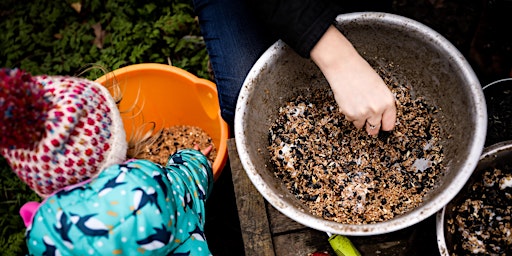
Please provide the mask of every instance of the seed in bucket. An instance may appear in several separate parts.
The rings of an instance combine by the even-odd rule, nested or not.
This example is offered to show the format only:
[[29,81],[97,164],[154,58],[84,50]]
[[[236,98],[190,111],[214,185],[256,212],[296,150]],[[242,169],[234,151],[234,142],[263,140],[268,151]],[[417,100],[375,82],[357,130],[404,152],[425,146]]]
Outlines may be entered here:
[[451,240],[452,248],[448,248],[453,255],[467,255],[471,254],[488,255],[510,255],[512,249],[512,169],[504,169],[493,168],[483,171],[481,175],[475,179],[476,183],[473,183],[461,203],[452,207],[452,217],[447,219],[447,230],[453,235]]
[[381,222],[410,211],[421,204],[424,196],[432,189],[445,168],[443,164],[443,148],[440,142],[440,126],[436,117],[439,113],[438,109],[432,106],[422,97],[413,98],[408,85],[392,75],[396,65],[390,65],[377,70],[394,93],[397,100],[397,124],[392,132],[380,132],[379,137],[368,136],[365,131],[355,129],[339,111],[331,91],[327,89],[311,89],[309,94],[296,97],[280,108],[278,116],[270,128],[269,135],[270,144],[268,148],[275,173],[293,195],[310,208],[311,213],[325,219],[348,224],[363,224]]
[[166,164],[169,157],[171,155],[180,149],[189,148],[193,148],[195,144],[199,145],[200,149],[203,149],[213,144],[212,150],[207,158],[213,163],[217,154],[216,148],[212,141],[211,137],[203,130],[200,127],[184,125],[177,125],[162,129],[161,133],[154,143],[148,145],[135,157],[141,159],[146,159],[162,165]]

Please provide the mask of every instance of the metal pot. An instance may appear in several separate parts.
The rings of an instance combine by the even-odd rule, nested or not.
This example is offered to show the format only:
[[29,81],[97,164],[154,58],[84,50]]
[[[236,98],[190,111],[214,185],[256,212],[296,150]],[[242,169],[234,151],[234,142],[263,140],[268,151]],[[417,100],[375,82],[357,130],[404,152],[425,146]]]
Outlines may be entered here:
[[452,240],[452,235],[447,229],[446,220],[451,219],[454,213],[451,212],[452,207],[463,203],[466,199],[467,191],[474,183],[479,181],[477,177],[480,177],[483,172],[492,168],[500,168],[504,171],[510,170],[512,166],[512,140],[497,143],[485,148],[479,162],[470,179],[464,187],[450,202],[437,213],[436,218],[436,233],[438,246],[441,256],[450,256],[454,243],[459,242],[453,239]]
[[310,214],[307,208],[286,189],[274,175],[267,150],[269,128],[277,116],[279,107],[298,95],[309,93],[308,89],[314,84],[320,86],[328,86],[321,72],[311,60],[300,57],[282,41],[277,42],[267,50],[255,64],[246,78],[240,93],[236,110],[234,131],[238,153],[243,166],[250,180],[266,200],[286,216],[302,224],[318,230],[336,234],[351,235],[376,235],[399,230],[417,223],[436,213],[455,196],[469,178],[477,163],[483,149],[486,132],[487,118],[485,101],[479,81],[463,55],[448,41],[438,33],[416,21],[400,16],[384,13],[365,12],[339,15],[336,19],[336,25],[365,58],[382,57],[402,67],[404,74],[409,80],[416,95],[421,95],[443,111],[440,120],[442,131],[446,171],[434,190],[427,194],[422,205],[407,213],[384,222],[363,225],[343,224],[321,218]]

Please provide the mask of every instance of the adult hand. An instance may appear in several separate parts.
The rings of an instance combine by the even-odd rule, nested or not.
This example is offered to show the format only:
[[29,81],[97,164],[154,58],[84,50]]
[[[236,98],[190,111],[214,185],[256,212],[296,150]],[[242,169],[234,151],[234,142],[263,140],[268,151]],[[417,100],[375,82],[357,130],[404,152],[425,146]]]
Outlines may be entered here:
[[345,116],[347,120],[351,121],[358,129],[365,127],[369,135],[377,135],[381,129],[385,131],[390,131],[395,127],[396,117],[396,111],[395,98],[390,90],[381,78],[365,59],[361,57],[352,45],[341,33],[337,28],[331,26],[311,51],[311,57],[323,73],[331,87],[340,110]]

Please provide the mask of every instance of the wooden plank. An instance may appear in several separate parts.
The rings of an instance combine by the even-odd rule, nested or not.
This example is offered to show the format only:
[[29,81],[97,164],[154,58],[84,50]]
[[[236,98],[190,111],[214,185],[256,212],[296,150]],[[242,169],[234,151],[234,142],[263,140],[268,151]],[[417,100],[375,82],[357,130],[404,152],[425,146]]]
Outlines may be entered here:
[[272,234],[276,234],[288,232],[292,232],[296,230],[301,230],[307,227],[291,219],[280,212],[276,209],[269,203],[267,201],[267,209],[268,217],[270,221],[270,227]]
[[273,236],[275,247],[275,255],[278,256],[298,256],[296,255],[306,256],[311,253],[318,252],[327,252],[331,255],[335,255],[328,241],[328,237],[325,232],[318,231],[308,228],[304,228],[306,229],[296,231],[291,233],[286,233]]
[[244,243],[245,255],[255,256],[260,255],[271,256],[275,255],[274,248],[269,225],[264,198],[259,193],[245,173],[237,153],[234,139],[228,140],[228,152],[230,160],[230,164],[234,189],[239,217],[242,236]]
[[236,145],[233,139],[228,140],[228,152],[230,159],[231,169],[235,195],[236,199],[245,251],[245,255],[263,255],[267,256],[305,255],[319,251],[332,251],[328,242],[328,238],[325,232],[318,231],[307,227],[294,221],[281,213],[266,201],[257,190],[247,176],[242,166],[236,150]]

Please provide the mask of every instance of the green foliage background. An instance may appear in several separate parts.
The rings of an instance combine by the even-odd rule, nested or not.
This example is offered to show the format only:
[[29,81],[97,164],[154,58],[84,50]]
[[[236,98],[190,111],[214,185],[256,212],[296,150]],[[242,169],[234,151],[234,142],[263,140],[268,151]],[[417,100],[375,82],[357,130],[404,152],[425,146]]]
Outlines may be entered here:
[[[70,5],[79,0],[3,0],[0,4],[0,30],[0,59],[2,66],[22,68],[34,74],[73,74],[87,63],[99,64],[111,70],[131,64],[146,62],[167,63],[171,60],[173,65],[189,71],[201,77],[207,77],[207,56],[190,0],[160,0],[146,1],[124,0],[81,0],[81,11],[77,12]],[[95,34],[92,26],[99,23],[106,34],[101,49],[94,44]],[[91,79],[97,78],[91,75]]]
[[[182,68],[200,77],[209,79],[207,53],[190,0],[156,0],[148,1],[126,0],[1,0],[0,5],[0,67],[21,68],[33,74],[68,75],[76,75],[88,64],[97,64],[111,71],[131,64],[151,62],[169,64]],[[5,160],[0,157],[0,247],[4,256],[27,254],[24,238],[25,227],[18,213],[19,209],[25,202],[41,200],[33,192],[12,173]],[[83,74],[92,81],[103,74],[99,71]],[[94,29],[100,25],[105,36],[100,41]],[[80,12],[71,7],[73,3],[81,5]]]

